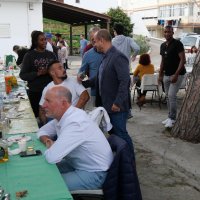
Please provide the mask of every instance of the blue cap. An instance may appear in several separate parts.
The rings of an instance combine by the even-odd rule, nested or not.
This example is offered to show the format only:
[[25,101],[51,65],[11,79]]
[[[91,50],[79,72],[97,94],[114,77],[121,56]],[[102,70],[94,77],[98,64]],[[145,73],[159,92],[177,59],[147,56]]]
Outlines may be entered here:
[[50,33],[45,33],[45,37],[48,38],[52,39],[50,38],[52,38],[52,34]]

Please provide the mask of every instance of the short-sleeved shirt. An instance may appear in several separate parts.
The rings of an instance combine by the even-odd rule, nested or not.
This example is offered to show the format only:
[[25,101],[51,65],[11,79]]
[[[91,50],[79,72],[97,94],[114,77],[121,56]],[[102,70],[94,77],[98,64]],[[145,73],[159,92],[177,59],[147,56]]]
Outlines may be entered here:
[[[180,58],[178,54],[182,52],[184,52],[184,48],[182,43],[178,40],[174,39],[167,45],[166,46],[166,42],[162,43],[160,49],[160,55],[162,56],[163,60],[163,62],[164,72],[166,76],[170,76],[174,74],[178,68],[180,62]],[[185,72],[185,67],[184,67],[179,74],[182,75],[184,75],[186,71]]]
[[154,74],[154,65],[152,64],[146,65],[138,64],[138,65],[133,73],[134,76],[139,76],[140,78],[141,81],[143,76],[145,74]]
[[[76,106],[77,103],[81,94],[86,90],[83,86],[82,84],[78,83],[78,82],[75,78],[71,77],[67,77],[67,79],[66,79],[60,84],[59,85],[59,86],[64,86],[65,87],[69,89],[72,95],[72,105],[75,106]],[[41,99],[39,103],[40,106],[42,106],[44,102],[45,95],[48,89],[53,88],[51,87],[58,86],[58,85],[56,85],[55,85],[53,81],[49,83],[44,89],[42,93],[42,95]]]

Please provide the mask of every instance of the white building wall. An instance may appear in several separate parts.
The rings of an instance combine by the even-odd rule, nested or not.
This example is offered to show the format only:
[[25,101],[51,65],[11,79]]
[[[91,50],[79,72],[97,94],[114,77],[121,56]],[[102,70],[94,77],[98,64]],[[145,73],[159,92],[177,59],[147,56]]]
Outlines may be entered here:
[[118,5],[118,1],[116,0],[86,0],[88,1],[84,0],[80,0],[80,3],[76,3],[76,0],[64,0],[64,3],[75,6],[81,8],[82,8],[93,11],[101,13],[105,13],[106,12],[111,8],[116,8]]
[[[0,57],[3,58],[5,54],[6,55],[11,54],[15,55],[12,49],[14,45],[20,45],[30,47],[31,41],[30,35],[33,30],[43,30],[42,4],[41,0],[29,1],[24,0],[20,1],[20,0],[13,1],[9,0],[5,1],[0,0],[0,28],[2,24],[3,25],[9,25],[10,29],[10,34],[4,34],[2,37],[2,32],[6,30],[4,30],[0,29]],[[29,2],[31,2],[30,7],[29,6]]]

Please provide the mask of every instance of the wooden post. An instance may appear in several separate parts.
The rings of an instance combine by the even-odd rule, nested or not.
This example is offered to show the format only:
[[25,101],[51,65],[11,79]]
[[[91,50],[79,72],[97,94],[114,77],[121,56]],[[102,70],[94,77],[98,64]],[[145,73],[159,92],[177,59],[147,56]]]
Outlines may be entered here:
[[88,33],[87,28],[87,24],[85,24],[85,39],[88,39],[88,36],[87,31]]
[[70,25],[70,55],[73,55],[73,48],[72,39],[73,41],[72,34],[72,25]]

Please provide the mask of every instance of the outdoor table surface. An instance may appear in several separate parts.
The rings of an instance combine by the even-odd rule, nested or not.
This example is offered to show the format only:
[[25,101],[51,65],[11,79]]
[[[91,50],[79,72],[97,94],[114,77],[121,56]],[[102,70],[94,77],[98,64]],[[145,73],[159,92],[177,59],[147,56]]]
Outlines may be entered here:
[[[67,188],[63,179],[56,165],[47,163],[43,154],[46,148],[36,137],[36,133],[38,129],[38,126],[32,110],[28,99],[24,100],[20,100],[20,105],[22,109],[25,108],[20,116],[11,120],[11,126],[6,135],[8,137],[18,135],[24,135],[31,136],[31,140],[27,142],[27,146],[33,146],[35,150],[41,150],[43,155],[36,156],[24,157],[20,157],[20,155],[15,155],[9,156],[8,162],[0,163],[0,188],[2,187],[6,193],[10,193],[11,197],[11,200],[18,199],[22,199],[16,197],[16,192],[24,191],[27,190],[27,196],[22,198],[25,200],[73,200],[72,196]],[[13,149],[18,148],[18,145],[14,143],[10,148]],[[25,92],[25,85],[21,82],[21,87],[24,87]],[[21,88],[19,87],[14,90],[17,91]]]
[[[3,187],[6,192],[11,194],[11,198],[12,200],[16,199],[16,192],[27,190],[27,196],[22,199],[27,200],[59,200],[63,199],[67,200],[71,200],[73,199],[64,182],[55,164],[48,164],[45,159],[43,153],[46,147],[36,138],[36,134],[33,133],[28,135],[32,137],[32,140],[27,142],[27,145],[34,145],[34,150],[42,150],[42,155],[29,157],[19,157],[21,155],[9,156],[9,161],[4,163],[0,163],[0,186]],[[13,148],[17,147],[17,145],[14,145]]]

